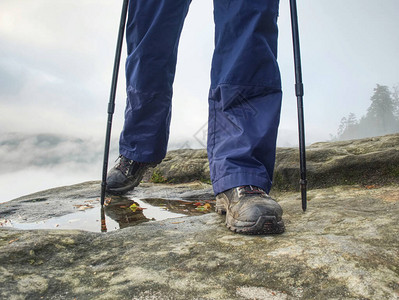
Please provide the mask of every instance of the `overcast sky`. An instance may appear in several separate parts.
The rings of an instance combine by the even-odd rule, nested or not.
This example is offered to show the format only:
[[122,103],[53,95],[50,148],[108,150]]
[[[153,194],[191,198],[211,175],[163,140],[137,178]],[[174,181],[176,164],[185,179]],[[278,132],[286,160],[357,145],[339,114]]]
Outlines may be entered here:
[[[88,0],[77,1],[57,0],[0,0],[0,132],[15,132],[30,133],[47,132],[85,137],[89,136],[103,139],[106,123],[106,113],[116,39],[122,1]],[[335,134],[341,118],[353,112],[359,117],[366,112],[374,88],[377,83],[392,86],[399,83],[399,17],[399,0],[298,0],[305,98],[305,118],[307,139],[308,143],[330,139],[330,134]],[[189,141],[195,147],[193,135],[206,124],[210,65],[213,47],[212,0],[193,0],[180,43],[177,72],[175,81],[171,135],[170,144],[177,145]],[[279,146],[297,145],[297,122],[290,24],[288,0],[282,0],[280,8],[280,24],[279,59],[282,74],[284,98],[279,140]],[[125,99],[124,69],[122,64],[113,132],[114,136],[118,136],[121,129]]]

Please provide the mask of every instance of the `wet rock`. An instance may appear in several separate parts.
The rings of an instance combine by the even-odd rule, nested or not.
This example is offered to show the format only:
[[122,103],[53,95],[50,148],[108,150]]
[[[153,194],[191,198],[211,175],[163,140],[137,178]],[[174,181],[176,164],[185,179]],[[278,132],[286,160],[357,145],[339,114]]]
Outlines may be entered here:
[[0,229],[0,299],[89,299],[261,299],[399,299],[399,184],[372,189],[357,185],[313,190],[309,192],[310,203],[307,213],[301,213],[299,194],[291,192],[279,193],[278,197],[285,211],[284,215],[287,231],[283,235],[260,236],[246,236],[234,234],[225,228],[222,216],[211,214],[195,217],[186,217],[157,222],[149,222],[105,234],[80,231],[48,230],[23,231],[11,229]]
[[[0,219],[12,220],[22,223],[30,223],[66,215],[75,212],[80,209],[89,208],[99,205],[100,185],[100,181],[92,181],[79,184],[51,189],[18,198],[11,201],[0,204]],[[132,199],[144,199],[149,198],[154,199],[159,198],[164,200],[188,200],[192,201],[215,200],[211,185],[197,181],[194,182],[179,184],[164,184],[142,183],[132,191],[125,195],[125,197],[112,196],[113,199],[119,202],[133,203]]]
[[97,202],[98,202],[100,187],[98,182],[93,181],[79,184],[51,189],[39,192],[18,198],[12,201],[3,203],[0,204],[0,216],[9,219],[16,219],[27,222],[36,222],[48,218],[61,216],[76,211],[75,205],[91,204]]

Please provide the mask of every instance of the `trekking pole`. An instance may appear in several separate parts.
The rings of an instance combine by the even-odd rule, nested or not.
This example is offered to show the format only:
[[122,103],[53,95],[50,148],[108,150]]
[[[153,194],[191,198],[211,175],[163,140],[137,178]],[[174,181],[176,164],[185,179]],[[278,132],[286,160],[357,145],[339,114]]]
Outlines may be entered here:
[[108,117],[106,133],[104,155],[102,176],[101,191],[101,205],[104,206],[107,173],[109,153],[111,133],[112,121],[114,111],[115,107],[115,100],[119,68],[122,48],[124,32],[129,0],[124,0],[122,10],[119,28],[115,57],[113,71],[110,95],[108,106]]
[[295,91],[297,99],[298,115],[299,142],[300,162],[300,182],[302,202],[302,207],[303,211],[306,211],[307,205],[307,195],[306,162],[305,135],[304,124],[303,99],[304,92],[302,80],[302,73],[301,64],[300,49],[299,36],[298,21],[296,0],[290,0],[291,20],[292,29],[293,45],[294,56],[295,74]]

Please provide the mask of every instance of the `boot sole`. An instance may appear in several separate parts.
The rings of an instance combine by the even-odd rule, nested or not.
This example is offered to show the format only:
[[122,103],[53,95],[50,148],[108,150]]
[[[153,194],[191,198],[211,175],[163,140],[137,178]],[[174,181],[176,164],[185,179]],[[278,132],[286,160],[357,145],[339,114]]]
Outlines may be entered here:
[[114,195],[121,195],[125,194],[130,191],[131,191],[140,184],[141,181],[144,176],[144,171],[142,175],[141,173],[140,176],[133,182],[130,185],[117,188],[108,188],[107,186],[106,192],[107,192]]
[[132,190],[140,184],[138,183],[134,183],[134,184],[127,186],[119,188],[114,188],[106,189],[106,192],[113,195],[119,195],[117,196],[123,195]]
[[[220,205],[216,205],[215,210],[218,214],[222,215],[226,215],[226,225],[228,229],[236,233],[252,235],[271,234],[280,234],[285,232],[285,227],[284,223],[282,219],[278,221],[275,216],[260,216],[256,222],[251,226],[236,226],[227,224],[227,218],[229,218],[227,211],[224,206],[219,204]],[[230,223],[234,223],[236,219],[232,218]]]

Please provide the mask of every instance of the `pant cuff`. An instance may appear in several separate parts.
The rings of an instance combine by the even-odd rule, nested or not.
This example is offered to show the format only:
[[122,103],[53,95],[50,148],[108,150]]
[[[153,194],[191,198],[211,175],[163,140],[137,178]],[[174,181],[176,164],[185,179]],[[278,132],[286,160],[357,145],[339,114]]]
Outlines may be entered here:
[[245,185],[251,185],[256,186],[263,189],[268,193],[269,193],[272,184],[270,180],[264,177],[259,176],[253,173],[236,173],[234,174],[227,175],[219,179],[213,183],[213,188],[215,195],[216,195],[229,189]]
[[140,152],[141,151],[130,151],[122,147],[120,147],[119,151],[121,155],[122,155],[127,158],[135,161],[138,162],[150,163],[155,162],[159,163],[160,162],[164,159],[166,153],[157,153],[149,152],[148,154]]

